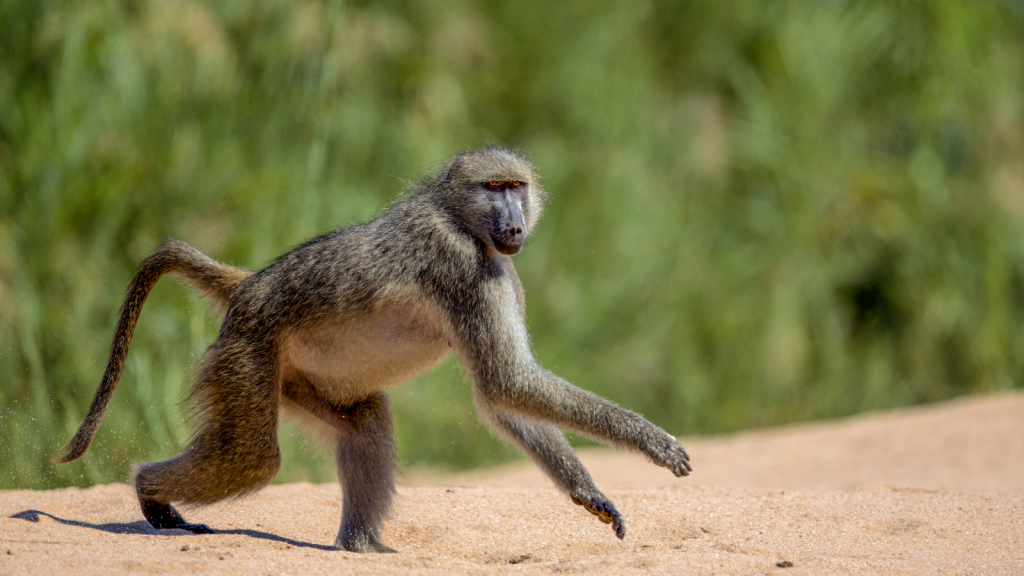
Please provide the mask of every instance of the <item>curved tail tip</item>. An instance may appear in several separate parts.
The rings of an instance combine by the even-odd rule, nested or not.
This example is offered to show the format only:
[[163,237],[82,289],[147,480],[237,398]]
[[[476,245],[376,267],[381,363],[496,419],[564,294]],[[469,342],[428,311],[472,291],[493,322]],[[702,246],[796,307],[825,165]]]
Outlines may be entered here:
[[60,452],[51,459],[51,462],[58,464],[64,464],[72,462],[82,456],[88,448],[88,443],[84,446],[78,445],[72,441],[63,447]]

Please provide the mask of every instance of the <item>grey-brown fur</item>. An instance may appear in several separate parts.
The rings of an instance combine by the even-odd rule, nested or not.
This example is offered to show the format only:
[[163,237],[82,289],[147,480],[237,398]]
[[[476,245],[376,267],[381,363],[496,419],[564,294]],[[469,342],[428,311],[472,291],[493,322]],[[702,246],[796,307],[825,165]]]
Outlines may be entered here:
[[135,481],[144,515],[156,527],[208,532],[208,527],[186,523],[169,503],[207,504],[260,489],[274,477],[281,461],[276,436],[280,410],[332,439],[344,496],[342,522],[335,545],[352,551],[392,551],[378,539],[394,493],[393,477],[397,463],[390,406],[384,390],[408,381],[454,353],[473,382],[475,400],[482,417],[533,459],[572,500],[614,527],[620,539],[625,533],[624,521],[575,456],[558,427],[568,428],[602,441],[641,452],[679,477],[690,472],[687,454],[674,438],[641,417],[571,385],[536,365],[525,325],[525,296],[509,256],[518,252],[540,215],[545,195],[531,165],[516,153],[497,147],[463,153],[372,222],[333,231],[303,244],[258,273],[217,263],[185,244],[172,240],[144,262],[125,299],[106,373],[84,423],[56,460],[67,463],[84,453],[98,427],[121,374],[134,325],[146,296],[161,274],[172,272],[186,277],[227,309],[218,340],[207,351],[191,394],[198,416],[194,437],[184,452],[172,460],[139,466]]

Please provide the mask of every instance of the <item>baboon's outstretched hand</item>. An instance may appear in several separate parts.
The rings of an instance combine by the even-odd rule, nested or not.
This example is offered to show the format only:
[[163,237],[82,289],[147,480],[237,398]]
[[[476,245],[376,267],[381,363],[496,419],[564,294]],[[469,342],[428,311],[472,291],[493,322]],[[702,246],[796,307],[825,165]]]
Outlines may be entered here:
[[664,439],[654,443],[644,451],[654,463],[669,469],[677,477],[688,476],[692,469],[688,455],[681,443],[669,434],[665,433]]

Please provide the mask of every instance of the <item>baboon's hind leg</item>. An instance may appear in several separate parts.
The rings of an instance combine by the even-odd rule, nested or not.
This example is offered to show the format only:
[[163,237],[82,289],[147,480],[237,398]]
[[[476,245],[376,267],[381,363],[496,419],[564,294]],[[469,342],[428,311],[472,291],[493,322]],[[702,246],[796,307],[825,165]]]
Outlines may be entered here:
[[365,399],[348,406],[338,406],[323,398],[310,383],[285,383],[284,395],[337,430],[336,464],[343,493],[342,522],[334,545],[355,552],[397,552],[380,541],[379,532],[389,511],[395,490],[394,477],[397,466],[397,453],[394,440],[392,413],[389,398],[385,392],[375,392]]
[[182,529],[197,533],[213,533],[209,526],[187,523],[170,502],[202,505],[253,492],[268,484],[276,474],[280,465],[280,453],[277,441],[278,384],[271,354],[254,350],[245,355],[222,352],[223,346],[210,350],[211,360],[202,370],[192,397],[198,410],[198,426],[193,440],[180,456],[166,461],[141,465],[136,470],[135,485],[144,517],[157,529]]

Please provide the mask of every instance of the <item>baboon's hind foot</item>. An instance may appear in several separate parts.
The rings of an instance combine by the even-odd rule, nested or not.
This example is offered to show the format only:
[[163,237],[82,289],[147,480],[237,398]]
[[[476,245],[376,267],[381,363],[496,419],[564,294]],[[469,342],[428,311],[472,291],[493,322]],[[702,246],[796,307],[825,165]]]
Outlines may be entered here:
[[375,536],[365,534],[355,537],[339,538],[336,544],[338,548],[357,553],[397,553],[398,551],[384,544]]
[[195,524],[186,522],[177,510],[168,503],[140,496],[139,499],[142,512],[147,521],[155,528],[159,530],[168,529],[181,529],[197,534],[211,534],[216,532],[205,524]]

